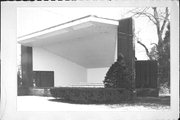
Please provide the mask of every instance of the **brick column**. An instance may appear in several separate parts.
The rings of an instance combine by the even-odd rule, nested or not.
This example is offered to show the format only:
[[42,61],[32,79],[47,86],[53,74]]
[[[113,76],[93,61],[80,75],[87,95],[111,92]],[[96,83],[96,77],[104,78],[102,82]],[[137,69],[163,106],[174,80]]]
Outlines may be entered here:
[[127,65],[130,72],[131,74],[132,72],[132,87],[135,88],[135,44],[133,36],[134,29],[134,25],[133,20],[132,18],[125,18],[127,19],[123,19],[119,21],[118,32],[118,43],[117,41],[118,47],[118,53],[117,53],[119,57],[119,54],[123,54],[126,64]]
[[32,47],[27,47],[22,45],[21,48],[21,60],[22,72],[23,86],[26,87],[32,87],[33,85],[33,81],[32,76],[33,78],[32,65]]

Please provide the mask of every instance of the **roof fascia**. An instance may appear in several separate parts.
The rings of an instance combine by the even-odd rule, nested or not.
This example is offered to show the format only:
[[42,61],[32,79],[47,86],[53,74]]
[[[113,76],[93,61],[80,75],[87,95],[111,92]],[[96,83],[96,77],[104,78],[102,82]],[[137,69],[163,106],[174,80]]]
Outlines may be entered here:
[[83,23],[88,22],[96,22],[108,24],[114,25],[118,25],[119,23],[118,21],[109,19],[102,18],[94,16],[88,16],[90,17],[85,17],[82,19],[75,20],[70,22],[65,23],[67,24],[62,24],[55,27],[53,27],[37,32],[27,35],[23,36],[18,38],[19,43],[22,43],[20,42],[31,38],[32,38],[42,35],[57,31],[58,30],[64,29],[70,27]]

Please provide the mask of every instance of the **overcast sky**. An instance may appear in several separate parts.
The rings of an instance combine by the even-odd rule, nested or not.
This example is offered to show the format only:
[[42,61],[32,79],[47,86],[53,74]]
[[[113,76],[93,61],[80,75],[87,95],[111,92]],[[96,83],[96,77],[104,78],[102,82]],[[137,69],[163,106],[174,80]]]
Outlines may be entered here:
[[[31,33],[56,25],[75,19],[89,15],[95,15],[101,17],[119,20],[120,19],[125,18],[130,16],[131,15],[126,13],[130,10],[135,8],[131,7],[82,7],[28,7],[30,8],[26,7],[24,8],[22,7],[17,9],[17,37]],[[138,35],[142,40],[142,41],[149,49],[153,46],[149,45],[152,43],[157,43],[157,38],[155,26],[145,18],[134,18],[135,22],[135,32],[136,34],[139,30],[140,31]],[[137,60],[146,60],[147,58],[145,51],[143,47],[136,43],[135,46]]]

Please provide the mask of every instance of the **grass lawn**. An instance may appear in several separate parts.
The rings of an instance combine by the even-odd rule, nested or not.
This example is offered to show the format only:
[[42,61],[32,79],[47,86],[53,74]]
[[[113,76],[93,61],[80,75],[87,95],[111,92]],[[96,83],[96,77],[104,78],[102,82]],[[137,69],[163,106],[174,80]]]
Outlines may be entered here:
[[156,110],[169,110],[170,106],[170,96],[161,96],[157,98],[153,97],[139,97],[132,101],[128,101],[119,103],[82,103],[75,101],[70,101],[58,99],[56,99],[52,97],[48,97],[32,96],[18,96],[17,99],[17,110],[20,111],[90,111],[109,110],[122,111],[126,110],[135,111],[140,111],[145,110],[149,111]]

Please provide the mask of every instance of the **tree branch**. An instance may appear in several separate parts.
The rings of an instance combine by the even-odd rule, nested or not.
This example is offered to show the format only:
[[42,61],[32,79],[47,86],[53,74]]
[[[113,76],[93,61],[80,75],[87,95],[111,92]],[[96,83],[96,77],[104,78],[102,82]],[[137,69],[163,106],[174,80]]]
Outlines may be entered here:
[[165,18],[163,21],[163,23],[161,29],[160,28],[161,34],[164,30],[165,26],[167,22],[167,20],[169,16],[169,11],[167,7],[166,6],[165,15],[166,13]]
[[159,46],[162,42],[162,33],[160,29],[161,29],[160,26],[160,22],[158,18],[159,18],[158,14],[157,9],[156,7],[152,7],[152,8],[154,12],[154,17],[156,21],[157,24],[156,25],[158,38],[158,44]]
[[146,52],[146,55],[150,58],[148,59],[152,60],[152,58],[149,53],[149,51],[145,44],[144,45],[141,41],[137,40],[137,44],[138,43],[143,46]]
[[138,43],[144,47],[146,51],[147,54],[149,54],[149,51],[145,45],[146,44],[144,44],[140,41],[138,39],[137,43]]
[[156,25],[157,24],[155,18],[152,14],[145,12],[141,11],[143,12],[135,11],[137,12],[131,12],[136,14],[132,15],[134,16],[139,15],[137,17],[144,15],[144,16],[148,17],[148,19],[154,23]]
[[155,45],[157,49],[158,45],[157,43],[151,43],[151,45]]

